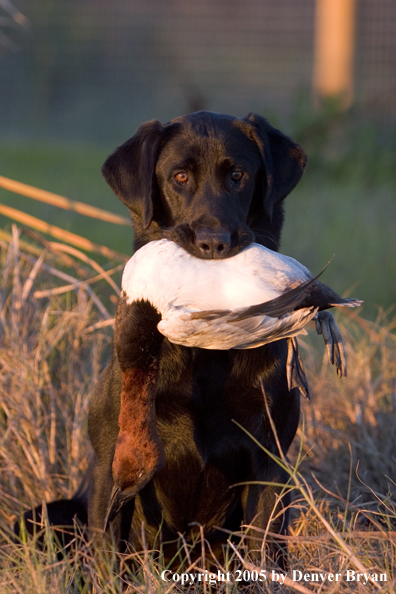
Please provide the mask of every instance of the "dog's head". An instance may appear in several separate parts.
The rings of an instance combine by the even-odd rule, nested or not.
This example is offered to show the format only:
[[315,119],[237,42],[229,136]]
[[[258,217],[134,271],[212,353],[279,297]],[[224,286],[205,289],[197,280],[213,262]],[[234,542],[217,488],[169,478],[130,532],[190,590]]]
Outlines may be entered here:
[[130,209],[135,233],[135,247],[139,248],[146,242],[164,237],[174,241],[194,256],[201,258],[225,258],[235,254],[255,240],[272,249],[278,249],[283,216],[282,201],[297,184],[304,170],[307,158],[301,147],[273,127],[262,117],[252,114],[243,119],[202,111],[177,118],[166,124],[154,120],[141,125],[134,136],[117,149],[106,161],[102,170],[106,180],[114,192]]

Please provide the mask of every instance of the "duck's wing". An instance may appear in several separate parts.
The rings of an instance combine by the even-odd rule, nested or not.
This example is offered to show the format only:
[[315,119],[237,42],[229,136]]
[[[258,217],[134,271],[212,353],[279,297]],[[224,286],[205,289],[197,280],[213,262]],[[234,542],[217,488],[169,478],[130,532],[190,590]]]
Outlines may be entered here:
[[263,315],[279,318],[297,309],[300,304],[302,303],[310,288],[315,281],[317,277],[315,277],[286,292],[282,295],[269,301],[257,305],[251,306],[236,314],[235,321],[243,320],[252,317]]
[[305,300],[308,291],[325,269],[324,268],[318,276],[314,277],[276,298],[260,304],[237,310],[209,310],[194,312],[189,312],[182,308],[169,307],[167,311],[162,313],[162,319],[158,325],[158,330],[174,343],[186,346],[220,350],[254,348],[284,338],[290,338],[307,332],[303,328],[316,314],[317,308],[313,306],[301,307],[301,303]]
[[210,319],[216,317],[228,316],[229,320],[235,322],[258,316],[268,316],[278,318],[288,314],[300,307],[304,309],[317,305],[309,303],[308,294],[319,278],[330,264],[329,262],[318,275],[300,284],[296,287],[287,291],[278,297],[246,308],[240,308],[234,312],[234,316],[230,317],[230,310],[207,310],[196,312],[192,314],[193,319]]
[[157,329],[172,342],[185,346],[221,350],[254,348],[284,338],[294,337],[300,334],[305,334],[304,326],[312,319],[317,312],[317,308],[303,308],[279,318],[261,315],[240,319],[235,319],[235,312],[220,310],[220,317],[213,311],[203,318],[184,310],[171,309],[164,313]]
[[282,295],[271,300],[255,305],[235,311],[233,316],[231,316],[230,310],[207,310],[196,312],[191,314],[193,319],[212,319],[226,316],[231,321],[238,321],[258,316],[264,315],[279,318],[299,308],[304,308],[315,307],[322,310],[332,307],[344,306],[349,307],[356,307],[362,305],[363,301],[355,298],[343,298],[325,284],[317,280],[325,270],[330,263],[316,276],[288,291]]

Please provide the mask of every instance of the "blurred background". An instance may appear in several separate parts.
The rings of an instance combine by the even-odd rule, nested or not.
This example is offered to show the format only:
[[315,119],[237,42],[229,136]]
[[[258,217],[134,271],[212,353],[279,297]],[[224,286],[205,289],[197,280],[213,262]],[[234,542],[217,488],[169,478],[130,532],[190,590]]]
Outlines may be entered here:
[[[165,121],[182,114],[202,109],[228,113],[241,117],[254,110],[302,144],[309,157],[309,167],[300,185],[286,201],[286,220],[281,251],[297,258],[317,273],[335,252],[336,256],[323,280],[340,292],[366,299],[365,314],[374,316],[378,305],[389,309],[396,301],[395,229],[396,225],[396,2],[387,0],[157,0],[0,0],[0,175],[128,216],[125,208],[112,195],[101,177],[100,168],[107,155],[132,134],[141,122],[154,118]],[[31,200],[0,187],[0,201],[127,254],[131,252],[131,231],[126,227],[120,228]],[[9,218],[1,216],[0,228],[11,224]]]

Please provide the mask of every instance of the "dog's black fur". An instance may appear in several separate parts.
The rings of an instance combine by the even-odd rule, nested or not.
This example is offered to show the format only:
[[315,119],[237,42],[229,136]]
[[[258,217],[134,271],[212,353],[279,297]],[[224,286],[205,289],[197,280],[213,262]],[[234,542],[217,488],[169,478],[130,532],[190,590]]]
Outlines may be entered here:
[[[157,331],[158,314],[149,304],[139,302],[131,306],[128,325],[128,338],[119,331],[111,359],[92,398],[89,416],[89,434],[96,455],[88,504],[88,524],[91,529],[103,529],[113,485],[112,464],[118,432],[121,383],[120,358],[123,352],[130,364],[145,373],[153,362],[156,366],[155,401],[158,434],[165,453],[165,464],[118,513],[112,527],[120,542],[127,541],[137,548],[141,546],[141,525],[144,520],[146,544],[152,546],[160,530],[162,542],[175,540],[181,532],[188,538],[202,524],[206,538],[212,546],[226,541],[228,535],[220,529],[235,531],[243,524],[264,528],[271,522],[271,532],[284,533],[287,528],[287,512],[271,521],[280,488],[259,483],[284,483],[286,479],[282,470],[236,423],[240,425],[269,451],[278,454],[277,447],[267,414],[260,384],[262,379],[270,411],[282,449],[286,453],[294,437],[299,419],[299,393],[297,389],[288,390],[286,378],[287,345],[285,340],[246,351],[209,351],[173,345]],[[198,258],[227,258],[255,241],[277,251],[284,215],[282,201],[299,181],[306,163],[304,150],[261,118],[252,114],[243,119],[207,112],[197,112],[174,120],[164,125],[156,121],[147,122],[108,158],[103,168],[104,177],[115,193],[130,210],[137,249],[150,241],[165,237],[174,241]],[[250,548],[260,549],[260,544],[252,538]],[[251,537],[263,534],[250,529]]]

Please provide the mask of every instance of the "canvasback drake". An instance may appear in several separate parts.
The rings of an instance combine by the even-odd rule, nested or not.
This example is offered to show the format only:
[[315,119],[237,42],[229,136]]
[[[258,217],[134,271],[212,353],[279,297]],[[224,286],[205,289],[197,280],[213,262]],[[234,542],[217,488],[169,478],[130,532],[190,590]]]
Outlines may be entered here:
[[306,333],[304,326],[311,320],[315,318],[319,334],[321,323],[329,324],[330,317],[317,315],[319,311],[334,306],[357,307],[363,302],[357,299],[342,298],[328,286],[322,283],[304,266],[294,259],[254,243],[233,257],[219,260],[205,260],[196,258],[172,241],[163,239],[149,243],[138,250],[126,264],[122,279],[122,292],[128,304],[138,300],[147,300],[162,315],[157,329],[172,342],[184,346],[220,350],[253,348],[284,338],[290,338]]

